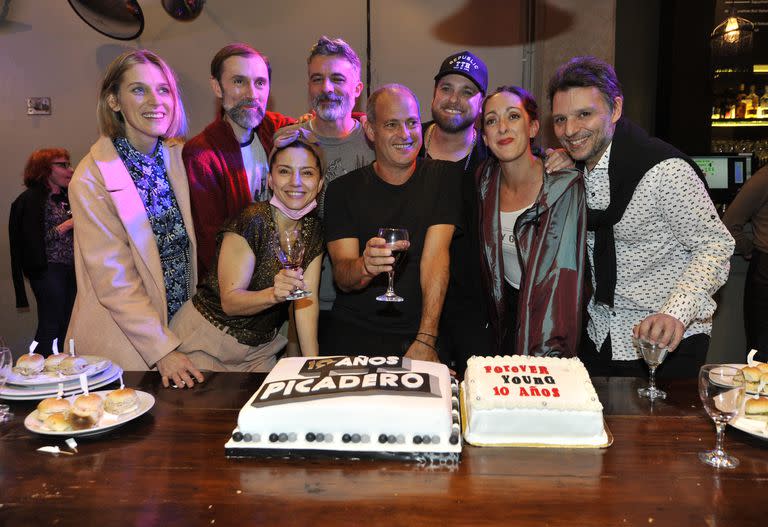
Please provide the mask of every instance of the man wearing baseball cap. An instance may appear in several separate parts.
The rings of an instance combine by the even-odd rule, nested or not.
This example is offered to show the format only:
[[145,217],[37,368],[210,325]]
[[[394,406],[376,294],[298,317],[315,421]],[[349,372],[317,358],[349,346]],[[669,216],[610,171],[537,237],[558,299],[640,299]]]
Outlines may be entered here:
[[487,156],[487,151],[481,135],[475,127],[488,86],[488,72],[485,63],[473,53],[465,50],[451,55],[444,60],[434,78],[435,82],[431,111],[433,120],[422,124],[424,143],[421,153],[424,157],[457,162],[464,170],[461,192],[463,226],[458,230],[450,249],[450,276],[440,328],[439,351],[441,360],[459,372],[463,372],[467,356],[490,348],[490,338],[485,311],[485,304],[477,278],[480,274],[479,258],[473,259],[470,255],[479,254],[479,248],[470,246],[477,243],[476,236],[467,236],[471,231],[477,206],[474,202],[475,191],[473,177],[476,169]]
[[437,74],[434,78],[435,84],[431,108],[433,121],[423,124],[424,147],[423,153],[426,157],[452,161],[462,161],[465,167],[465,171],[470,173],[486,155],[484,145],[474,126],[481,109],[483,98],[487,90],[488,74],[486,65],[480,58],[468,51],[462,51],[448,57],[443,61]]

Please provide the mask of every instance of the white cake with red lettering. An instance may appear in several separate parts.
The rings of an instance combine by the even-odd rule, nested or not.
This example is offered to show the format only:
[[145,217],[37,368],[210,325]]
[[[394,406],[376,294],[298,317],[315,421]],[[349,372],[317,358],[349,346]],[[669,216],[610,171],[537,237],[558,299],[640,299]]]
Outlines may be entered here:
[[524,356],[473,357],[469,359],[462,388],[463,404],[464,439],[469,443],[477,446],[510,445],[607,446],[608,438],[603,419],[603,408],[586,370],[580,359]]
[[261,386],[240,411],[237,426],[224,449],[229,457],[269,456],[286,457],[299,457],[322,453],[346,457],[385,457],[413,459],[420,461],[457,461],[461,448],[458,384],[451,379],[446,365],[398,357],[360,357],[283,358],[276,364]]

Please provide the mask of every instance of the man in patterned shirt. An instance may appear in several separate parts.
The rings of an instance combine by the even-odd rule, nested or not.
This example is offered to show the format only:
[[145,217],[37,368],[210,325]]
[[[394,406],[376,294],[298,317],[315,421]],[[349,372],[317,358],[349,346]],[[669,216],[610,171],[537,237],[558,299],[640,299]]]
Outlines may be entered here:
[[719,218],[696,167],[686,156],[667,143],[651,137],[622,116],[623,96],[619,82],[611,66],[593,57],[576,57],[560,67],[549,82],[549,96],[552,106],[555,135],[584,172],[588,211],[587,249],[594,292],[588,304],[589,321],[580,356],[592,375],[646,375],[647,371],[633,342],[633,336],[657,343],[673,351],[658,370],[661,377],[694,377],[706,358],[715,304],[712,296],[727,279],[734,241]]

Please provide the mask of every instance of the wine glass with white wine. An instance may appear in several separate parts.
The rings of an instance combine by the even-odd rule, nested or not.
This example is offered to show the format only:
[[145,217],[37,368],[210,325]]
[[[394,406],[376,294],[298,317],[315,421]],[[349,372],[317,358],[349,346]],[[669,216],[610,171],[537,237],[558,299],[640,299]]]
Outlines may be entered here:
[[646,398],[652,401],[659,399],[666,399],[667,393],[656,387],[655,380],[655,373],[657,368],[665,359],[669,351],[668,347],[661,346],[644,339],[636,338],[634,342],[649,368],[649,386],[647,387],[638,389],[638,396]]

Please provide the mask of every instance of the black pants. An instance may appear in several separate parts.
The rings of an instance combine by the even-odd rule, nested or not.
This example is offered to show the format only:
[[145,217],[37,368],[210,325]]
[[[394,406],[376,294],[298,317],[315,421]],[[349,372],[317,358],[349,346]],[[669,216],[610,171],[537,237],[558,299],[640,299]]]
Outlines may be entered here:
[[358,355],[371,356],[403,356],[413,342],[416,332],[408,334],[400,334],[384,332],[361,327],[335,317],[332,311],[321,311],[319,323],[319,338],[320,356],[345,355],[354,356]]
[[446,304],[441,320],[438,344],[440,360],[456,372],[459,378],[463,377],[468,358],[477,355],[481,356],[491,354],[492,346],[492,331],[484,312],[481,306],[456,303]]
[[744,309],[744,322],[748,349],[758,349],[760,352],[755,359],[762,361],[768,361],[768,254],[755,250],[752,254],[745,282],[744,299],[743,305]]
[[[631,360],[612,360],[612,352],[610,333],[598,353],[594,344],[585,330],[583,334],[579,356],[591,376],[627,376],[644,377],[648,375],[648,369],[643,359]],[[657,369],[656,377],[660,379],[687,378],[697,378],[700,368],[705,362],[710,340],[709,336],[704,334],[696,334],[682,340],[674,352],[670,353],[662,364]]]
[[37,305],[38,324],[35,339],[39,343],[36,352],[48,355],[52,348],[52,341],[58,337],[58,347],[60,351],[65,351],[65,338],[76,294],[76,283],[74,266],[63,264],[49,263],[47,269],[42,275],[30,279],[30,283]]

